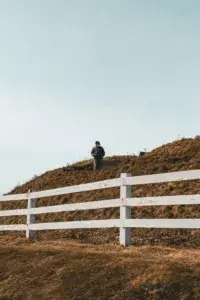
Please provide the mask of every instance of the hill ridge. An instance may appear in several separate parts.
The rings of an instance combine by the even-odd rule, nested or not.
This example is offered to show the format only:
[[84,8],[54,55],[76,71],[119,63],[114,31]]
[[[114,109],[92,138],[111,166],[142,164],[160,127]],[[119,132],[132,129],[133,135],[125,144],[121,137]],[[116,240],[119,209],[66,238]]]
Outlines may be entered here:
[[[45,173],[32,179],[26,183],[13,189],[10,193],[24,193],[30,190],[38,191],[43,190],[97,181],[119,177],[121,173],[131,173],[134,175],[139,175],[161,173],[188,170],[200,169],[200,138],[191,138],[175,141],[157,148],[149,152],[142,156],[116,156],[106,159],[106,163],[111,164],[101,171],[95,172],[88,169],[91,165],[91,160],[77,163],[72,165],[45,172]],[[184,244],[188,246],[199,246],[200,230],[194,230],[133,229],[133,242],[137,244],[157,243],[172,244]],[[177,182],[133,187],[133,193],[134,197],[149,196],[179,195],[182,194],[200,194],[200,187],[199,181]],[[37,234],[38,238],[60,237],[70,239],[77,239],[83,242],[101,243],[110,242],[118,242],[118,231],[114,229],[91,230],[87,229],[80,230],[52,231]],[[196,205],[189,206],[169,206],[134,208],[132,214],[134,218],[200,218],[200,207]],[[40,199],[36,202],[38,206],[51,205],[66,203],[73,203],[115,198],[119,197],[119,188],[108,189]],[[102,209],[91,211],[49,214],[41,215],[36,218],[41,222],[62,221],[119,218],[119,209]],[[26,207],[26,201],[2,203],[0,209],[13,209]],[[18,222],[26,222],[25,217],[15,217],[1,218],[1,224],[12,224]]]

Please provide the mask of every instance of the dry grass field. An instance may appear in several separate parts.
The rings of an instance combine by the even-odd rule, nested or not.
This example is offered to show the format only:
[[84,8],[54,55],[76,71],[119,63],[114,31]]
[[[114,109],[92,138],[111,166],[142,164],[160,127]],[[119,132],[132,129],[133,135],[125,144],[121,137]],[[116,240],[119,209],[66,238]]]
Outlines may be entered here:
[[[0,300],[60,299],[103,299],[166,299],[179,300],[200,299],[200,230],[132,229],[132,246],[126,249],[118,246],[119,233],[117,229],[81,229],[79,230],[66,230],[43,232],[37,233],[35,241],[28,241],[24,239],[25,233],[0,233]],[[121,173],[128,172],[134,175],[140,175],[187,170],[200,169],[200,138],[192,139],[183,139],[160,147],[140,157],[135,155],[117,156],[106,159],[104,171],[96,172],[91,171],[91,161],[86,161],[50,171],[35,177],[26,183],[13,189],[10,193],[26,193],[29,189],[37,191],[119,177]],[[133,187],[132,195],[136,197],[143,196],[155,196],[193,194],[200,194],[200,180],[194,181],[149,185]],[[166,206],[133,208],[132,218],[200,218],[200,206],[196,205],[186,206]],[[37,206],[41,206],[68,203],[74,203],[114,198],[119,197],[119,189],[106,189],[103,190],[72,194],[49,198],[38,199]],[[89,211],[38,215],[37,222],[45,222],[117,218],[119,214],[119,209],[101,209]],[[26,208],[26,201],[0,203],[0,209]],[[25,217],[8,217],[0,219],[0,224],[26,223]]]
[[126,249],[116,245],[104,244],[100,245],[82,244],[76,242],[63,240],[53,240],[34,242],[30,242],[20,238],[0,237],[0,299],[3,300],[51,300],[66,300],[71,299],[78,300],[109,299],[113,300],[122,299],[173,299],[180,300],[200,299],[200,250],[196,249],[186,249],[158,246],[132,246]]

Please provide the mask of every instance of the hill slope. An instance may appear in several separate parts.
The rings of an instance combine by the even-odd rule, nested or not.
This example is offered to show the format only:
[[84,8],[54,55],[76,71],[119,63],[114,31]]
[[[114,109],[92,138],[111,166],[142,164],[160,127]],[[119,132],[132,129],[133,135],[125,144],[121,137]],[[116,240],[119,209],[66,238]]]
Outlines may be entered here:
[[[200,169],[200,138],[193,139],[183,139],[160,147],[140,157],[136,156],[118,156],[107,159],[106,166],[104,170],[100,172],[95,172],[91,171],[91,161],[78,163],[69,167],[65,167],[46,172],[42,175],[35,178],[23,185],[15,188],[11,193],[23,193],[29,190],[42,190],[55,188],[119,177],[121,172],[129,172],[135,175],[152,174],[173,171]],[[133,229],[133,242],[139,244],[155,243],[174,244],[199,246],[200,230],[183,230]],[[133,196],[151,196],[168,195],[191,194],[200,194],[200,181],[183,182],[151,185],[133,187]],[[77,239],[83,242],[101,243],[110,242],[118,242],[118,230],[113,229],[93,230],[87,230],[77,230],[55,231],[43,233],[38,233],[38,237],[47,238],[52,237],[62,237],[72,239]],[[194,206],[150,207],[136,208],[133,211],[133,217],[138,218],[200,218],[200,207],[196,205]],[[48,198],[38,200],[38,206],[80,202],[114,198],[119,197],[119,189],[109,189]],[[120,214],[118,209],[103,209],[90,211],[65,213],[51,214],[47,214],[38,216],[38,220],[42,222],[57,221],[86,220],[89,219],[99,219],[116,218]],[[1,209],[10,209],[26,207],[26,202],[1,203]],[[25,222],[24,217],[12,217],[8,218],[1,218],[1,223],[7,223]]]
[[0,238],[0,265],[4,267],[0,269],[0,299],[5,300],[50,300],[54,299],[59,300],[77,299],[82,300],[103,300],[108,299],[113,300],[130,299],[167,300],[178,299],[191,300],[200,299],[200,251],[196,249],[177,249],[169,247],[151,246],[130,247],[125,249],[119,246],[113,245],[85,245],[67,241],[61,241],[57,240],[51,241],[31,242],[24,239]]

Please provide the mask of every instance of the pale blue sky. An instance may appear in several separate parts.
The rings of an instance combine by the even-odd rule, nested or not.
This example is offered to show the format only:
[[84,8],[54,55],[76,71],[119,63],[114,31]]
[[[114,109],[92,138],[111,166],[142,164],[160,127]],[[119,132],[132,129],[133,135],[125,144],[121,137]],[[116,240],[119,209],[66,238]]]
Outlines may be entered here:
[[91,147],[96,139],[101,141],[108,155],[117,154],[136,153],[143,148],[151,149],[161,144],[166,143],[177,138],[178,134],[182,136],[194,136],[199,133],[200,125],[200,1],[190,0],[49,0],[0,0],[0,123],[1,127],[0,138],[1,174],[0,192],[5,192],[18,183],[22,183],[34,175],[90,156]]

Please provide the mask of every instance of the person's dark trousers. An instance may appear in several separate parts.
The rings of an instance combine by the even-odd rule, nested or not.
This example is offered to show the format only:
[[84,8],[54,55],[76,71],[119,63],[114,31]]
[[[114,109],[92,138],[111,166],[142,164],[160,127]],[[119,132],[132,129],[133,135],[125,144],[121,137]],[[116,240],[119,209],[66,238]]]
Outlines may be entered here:
[[93,168],[94,172],[96,170],[101,170],[103,166],[103,159],[99,158],[94,158],[93,164]]

